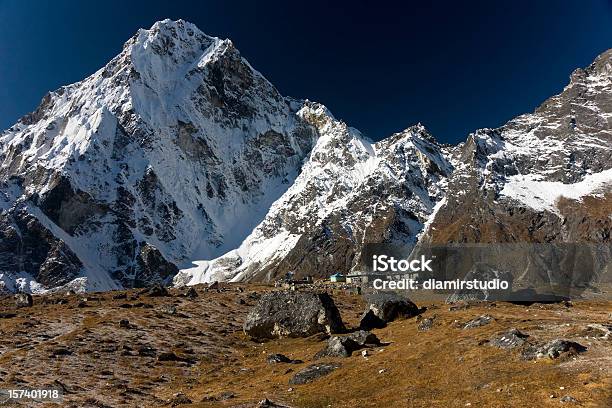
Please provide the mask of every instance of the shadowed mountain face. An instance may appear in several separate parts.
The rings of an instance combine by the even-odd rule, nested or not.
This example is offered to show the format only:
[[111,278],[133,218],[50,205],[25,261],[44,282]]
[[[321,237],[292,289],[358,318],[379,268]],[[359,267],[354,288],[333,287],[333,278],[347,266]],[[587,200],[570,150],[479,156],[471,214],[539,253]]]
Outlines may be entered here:
[[190,284],[214,280],[271,280],[288,273],[323,276],[353,270],[365,244],[384,243],[414,246],[421,243],[565,242],[610,243],[612,178],[612,52],[603,53],[589,68],[576,70],[564,92],[548,100],[534,113],[518,117],[501,128],[475,131],[464,144],[453,147],[441,145],[419,124],[375,144],[332,115],[322,104],[285,98],[239,54],[230,41],[207,36],[189,22],[165,20],[135,34],[117,57],[89,78],[46,95],[39,107],[0,135],[0,277],[4,290],[40,291],[65,286],[92,291],[163,283]]

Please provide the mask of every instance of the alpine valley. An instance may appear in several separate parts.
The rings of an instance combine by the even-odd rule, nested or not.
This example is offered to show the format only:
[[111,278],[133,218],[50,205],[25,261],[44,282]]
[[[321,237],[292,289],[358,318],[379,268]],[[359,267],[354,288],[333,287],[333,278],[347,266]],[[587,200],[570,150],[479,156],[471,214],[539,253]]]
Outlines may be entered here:
[[375,143],[332,115],[324,105],[285,97],[242,57],[231,41],[210,37],[188,22],[165,20],[139,31],[125,43],[122,52],[90,77],[45,95],[39,107],[0,134],[0,283],[3,291],[45,292],[60,289],[100,291],[164,284],[189,285],[214,281],[271,281],[287,274],[322,276],[353,271],[365,244],[392,243],[414,246],[424,243],[584,243],[610,245],[612,233],[612,49],[600,55],[588,68],[576,70],[564,90],[546,101],[533,113],[519,116],[498,129],[478,129],[457,146],[441,145],[420,123]]

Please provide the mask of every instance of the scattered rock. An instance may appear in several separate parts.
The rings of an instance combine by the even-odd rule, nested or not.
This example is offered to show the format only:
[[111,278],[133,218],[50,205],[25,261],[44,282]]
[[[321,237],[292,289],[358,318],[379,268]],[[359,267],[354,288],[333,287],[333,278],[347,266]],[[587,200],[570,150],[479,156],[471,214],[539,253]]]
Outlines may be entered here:
[[112,299],[116,300],[127,299],[127,293],[118,293],[114,295],[113,294]]
[[256,408],[291,408],[288,406],[279,404],[271,401],[266,398],[267,399],[262,400],[257,404]]
[[151,287],[146,291],[146,295],[152,297],[164,297],[169,295],[168,291],[164,286],[160,285],[155,285]]
[[417,315],[421,312],[416,305],[408,299],[394,292],[377,292],[366,295],[365,298],[368,306],[361,319],[360,328],[366,331],[366,327],[375,328],[372,324],[376,324],[380,325],[380,322],[367,313],[373,311],[373,315],[385,323],[393,321],[399,318],[409,318]]
[[454,311],[465,310],[470,308],[470,304],[468,302],[464,301],[459,301],[454,303],[449,307],[449,311]]
[[483,326],[488,324],[495,320],[494,319],[493,317],[489,315],[483,315],[478,317],[467,322],[463,327],[463,329],[469,329]]
[[489,345],[504,349],[509,349],[521,346],[525,343],[529,335],[522,333],[517,329],[513,328],[508,331],[500,336],[492,338]]
[[560,400],[561,403],[578,403],[578,402],[574,397],[567,395],[563,397]]
[[121,319],[119,323],[119,327],[122,328],[130,328],[130,325],[129,320],[125,319]]
[[371,310],[368,310],[362,314],[359,327],[362,330],[368,330],[384,328],[386,325],[385,321],[376,316],[375,312]]
[[345,329],[338,310],[331,297],[323,293],[284,291],[277,291],[264,294],[253,309],[248,313],[244,326],[244,332],[253,338],[260,339],[282,337],[307,337],[320,332],[337,333]]
[[380,340],[373,334],[367,331],[360,330],[345,336],[333,336],[328,339],[327,346],[316,354],[314,358],[333,357],[347,357],[351,356],[352,352],[365,347],[371,347],[380,345]]
[[191,287],[184,293],[184,295],[183,296],[190,299],[194,299],[198,297],[198,294],[195,288]]
[[526,360],[532,360],[544,358],[556,359],[564,353],[577,354],[586,351],[586,347],[578,343],[572,341],[561,339],[556,339],[540,346],[532,346],[523,351],[522,358]]
[[269,364],[286,363],[294,364],[298,364],[304,362],[301,360],[293,360],[282,354],[271,354],[266,359]]
[[158,355],[157,360],[161,362],[182,362],[191,363],[191,360],[187,359],[188,358],[181,357],[172,352],[163,352]]
[[234,392],[230,391],[225,391],[218,396],[218,400],[227,400],[235,398],[236,394]]
[[8,312],[0,312],[0,318],[6,319],[16,317],[17,315],[16,313]]
[[325,376],[329,374],[341,366],[335,363],[331,364],[314,364],[307,367],[303,369],[298,372],[290,379],[289,384],[294,385],[303,384],[311,382],[321,377]]
[[369,350],[362,350],[361,355],[363,356],[361,357],[367,358],[369,354],[368,351]]
[[159,309],[161,313],[171,315],[176,315],[177,313],[177,309],[174,305],[168,304],[163,304],[165,305],[161,305]]
[[138,350],[138,354],[139,356],[148,357],[155,357],[156,353],[156,350],[153,348],[149,346],[140,346]]
[[220,285],[218,281],[217,281],[210,283],[206,289],[207,291],[218,290],[220,289]]
[[63,356],[72,355],[73,353],[70,349],[63,347],[59,347],[57,348],[52,350],[51,353],[51,357]]
[[33,304],[33,297],[28,293],[18,293],[14,295],[14,298],[16,307],[20,308],[27,307],[31,307]]
[[422,331],[426,331],[430,330],[433,326],[435,316],[431,316],[433,317],[427,318],[421,319],[421,320],[418,326],[418,330]]
[[185,394],[181,393],[176,393],[173,397],[168,403],[173,407],[184,404],[192,404],[192,400],[188,398]]

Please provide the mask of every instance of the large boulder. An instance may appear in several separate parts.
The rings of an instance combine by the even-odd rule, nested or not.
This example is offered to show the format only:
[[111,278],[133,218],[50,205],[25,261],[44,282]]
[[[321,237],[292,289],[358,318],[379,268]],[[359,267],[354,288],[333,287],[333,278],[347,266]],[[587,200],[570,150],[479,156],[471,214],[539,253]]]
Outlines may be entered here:
[[253,309],[248,313],[244,326],[244,332],[251,337],[257,339],[262,339],[284,337],[307,337],[321,332],[332,333],[337,333],[345,330],[340,314],[331,297],[323,293],[286,291],[277,291],[264,294]]
[[419,314],[420,310],[415,304],[405,297],[393,292],[375,292],[365,296],[367,307],[361,318],[360,329],[365,330],[370,330],[374,328],[381,328],[387,323],[395,320],[399,318],[408,318],[413,317]]
[[365,347],[373,347],[381,345],[380,341],[375,334],[367,331],[360,330],[345,336],[333,336],[328,339],[327,346],[315,355],[315,359],[326,357],[347,357],[351,356],[352,352]]

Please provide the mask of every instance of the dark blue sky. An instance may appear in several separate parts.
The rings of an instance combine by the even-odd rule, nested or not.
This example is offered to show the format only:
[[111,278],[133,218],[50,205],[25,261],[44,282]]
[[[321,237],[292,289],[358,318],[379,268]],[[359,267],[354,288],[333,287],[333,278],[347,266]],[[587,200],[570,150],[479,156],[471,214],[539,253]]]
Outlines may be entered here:
[[574,68],[588,65],[598,54],[612,46],[612,2],[601,0],[575,1],[426,1],[418,2],[354,1],[348,2],[311,0],[304,2],[280,1],[103,1],[97,2],[0,0],[0,128],[7,128],[22,115],[34,109],[45,92],[82,79],[99,68],[120,51],[123,43],[140,27],[149,28],[154,21],[168,17],[192,21],[208,34],[231,38],[247,59],[286,95],[319,101],[327,105],[335,115],[376,140],[420,121],[441,141],[456,142],[478,127],[497,127],[514,116],[532,110],[546,98],[561,91]]

